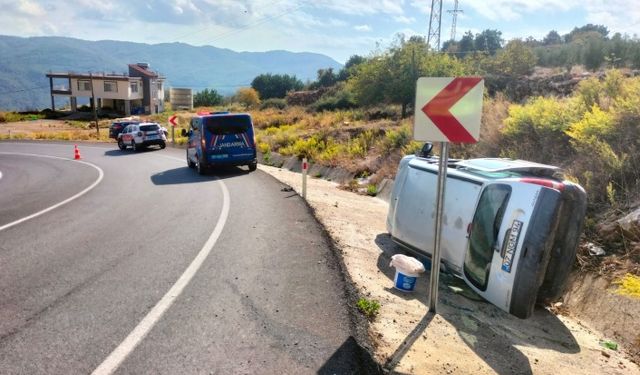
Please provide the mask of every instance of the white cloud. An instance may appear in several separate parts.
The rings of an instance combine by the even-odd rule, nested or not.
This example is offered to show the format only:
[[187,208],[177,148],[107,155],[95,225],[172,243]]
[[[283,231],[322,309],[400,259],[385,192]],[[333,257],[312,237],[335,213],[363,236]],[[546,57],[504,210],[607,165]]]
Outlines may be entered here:
[[364,32],[368,32],[372,31],[372,28],[368,25],[364,24],[366,25],[358,25],[354,26],[354,29],[357,31]]
[[395,22],[403,24],[411,24],[415,22],[417,20],[413,17],[409,17],[402,15],[398,15],[400,16],[394,16],[393,19]]
[[403,8],[405,1],[403,0],[396,1],[390,0],[353,0],[349,1],[337,0],[320,0],[313,3],[316,8],[331,10],[340,13],[351,15],[362,15],[383,14],[400,15],[404,14]]

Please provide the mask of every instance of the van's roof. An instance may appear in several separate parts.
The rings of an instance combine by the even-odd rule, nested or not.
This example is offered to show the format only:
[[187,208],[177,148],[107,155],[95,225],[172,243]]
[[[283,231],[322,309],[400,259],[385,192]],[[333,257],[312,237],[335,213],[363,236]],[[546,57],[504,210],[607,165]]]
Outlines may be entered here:
[[221,112],[197,113],[197,117],[205,118],[206,117],[218,117],[237,116],[246,116],[250,117],[250,114],[246,113],[236,113],[224,111],[219,111]]

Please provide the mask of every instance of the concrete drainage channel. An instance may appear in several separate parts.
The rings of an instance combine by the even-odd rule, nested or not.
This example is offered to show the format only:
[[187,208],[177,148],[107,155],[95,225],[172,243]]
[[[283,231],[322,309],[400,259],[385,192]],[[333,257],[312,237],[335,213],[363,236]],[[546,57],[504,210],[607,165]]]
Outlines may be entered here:
[[[343,185],[347,185],[354,181],[358,182],[358,189],[360,193],[367,194],[368,179],[364,178],[356,178],[356,174],[350,172],[343,168],[325,166],[318,164],[310,163],[308,173],[309,178],[319,178],[337,183]],[[258,162],[263,165],[281,168],[298,173],[302,173],[302,160],[295,156],[285,156],[275,153],[270,153],[268,157],[258,152]],[[383,179],[381,182],[375,185],[376,191],[376,197],[388,202],[393,188],[394,179]]]

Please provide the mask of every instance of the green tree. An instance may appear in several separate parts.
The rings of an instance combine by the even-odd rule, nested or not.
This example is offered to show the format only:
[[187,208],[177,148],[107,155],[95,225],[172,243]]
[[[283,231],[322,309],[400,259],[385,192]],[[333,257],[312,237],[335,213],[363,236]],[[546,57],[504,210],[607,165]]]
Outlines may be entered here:
[[505,47],[496,57],[496,66],[501,73],[512,76],[528,75],[532,72],[537,60],[532,48],[528,47],[522,40],[514,39],[507,43]]
[[497,30],[487,29],[476,35],[475,38],[474,43],[476,50],[480,50],[488,52],[491,55],[495,55],[497,51],[502,47],[503,40],[501,36],[502,36],[502,32]]
[[329,68],[325,69],[319,69],[317,73],[317,79],[316,81],[317,87],[329,87],[334,85],[337,81],[337,75],[334,73],[333,68]]
[[571,42],[582,34],[591,33],[596,33],[600,35],[604,40],[608,35],[609,31],[608,28],[602,25],[587,24],[581,27],[575,27],[569,34],[565,35],[565,42]]
[[303,83],[298,78],[286,74],[282,75],[276,74],[275,75],[269,74],[262,74],[252,80],[251,87],[257,91],[262,99],[279,98],[284,98],[289,91],[295,91],[303,89]]
[[593,33],[585,34],[584,40],[586,45],[583,51],[583,61],[586,68],[594,71],[600,68],[605,60],[605,45],[603,37],[598,33],[591,32]]
[[214,89],[205,89],[193,95],[194,107],[211,106],[220,105],[223,101],[223,97]]
[[355,73],[357,66],[361,64],[367,60],[363,57],[358,55],[352,55],[346,62],[344,66],[338,74],[337,81],[346,81]]
[[441,76],[457,76],[466,73],[466,65],[456,58],[445,54],[428,54],[425,38],[415,36],[406,41],[403,35],[398,35],[394,43],[387,51],[376,56],[359,65],[356,73],[348,82],[348,87],[354,94],[360,105],[371,105],[383,103],[401,104],[403,117],[407,116],[407,109],[415,99],[415,89],[417,79],[422,76],[436,77]]
[[546,46],[551,45],[563,44],[563,40],[559,33],[555,30],[551,30],[544,38],[542,42],[542,44]]

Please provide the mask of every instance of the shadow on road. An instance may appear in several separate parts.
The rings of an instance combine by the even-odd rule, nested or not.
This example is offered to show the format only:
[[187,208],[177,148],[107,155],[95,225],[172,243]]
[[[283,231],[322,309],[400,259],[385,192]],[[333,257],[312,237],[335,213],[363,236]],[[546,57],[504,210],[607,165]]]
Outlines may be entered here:
[[[322,375],[345,374],[372,374],[370,375],[382,374],[382,370],[367,350],[360,346],[354,337],[350,336],[332,355],[323,365],[316,374]],[[352,366],[359,366],[353,369]]]
[[237,167],[229,167],[217,169],[213,172],[205,175],[199,175],[196,171],[185,166],[154,174],[150,178],[155,185],[163,185],[186,184],[212,181],[217,179],[221,180],[246,175],[249,173],[248,171]]
[[135,152],[131,149],[121,150],[117,148],[112,150],[105,151],[103,155],[113,157],[123,156],[127,156],[154,151],[158,151],[159,149],[155,147],[152,148],[145,148],[139,151],[135,151]]
[[[532,317],[524,320],[513,316],[484,301],[467,286],[464,281],[452,275],[441,272],[438,305],[438,314],[455,328],[462,340],[488,365],[499,374],[532,374],[532,369],[528,357],[516,347],[519,346],[532,347],[573,354],[580,352],[580,347],[570,331],[559,318],[543,308],[536,308]],[[377,263],[378,269],[392,281],[396,272],[389,265],[391,256],[397,253],[404,253],[403,249],[392,241],[388,233],[380,233],[375,240],[381,251]],[[400,346],[385,367],[390,371],[399,362],[419,335],[426,330],[433,314],[428,313],[403,342],[408,343]],[[427,308],[429,268],[419,280],[414,293],[392,293],[405,299],[417,299]],[[424,256],[416,256],[421,260],[429,259]]]

